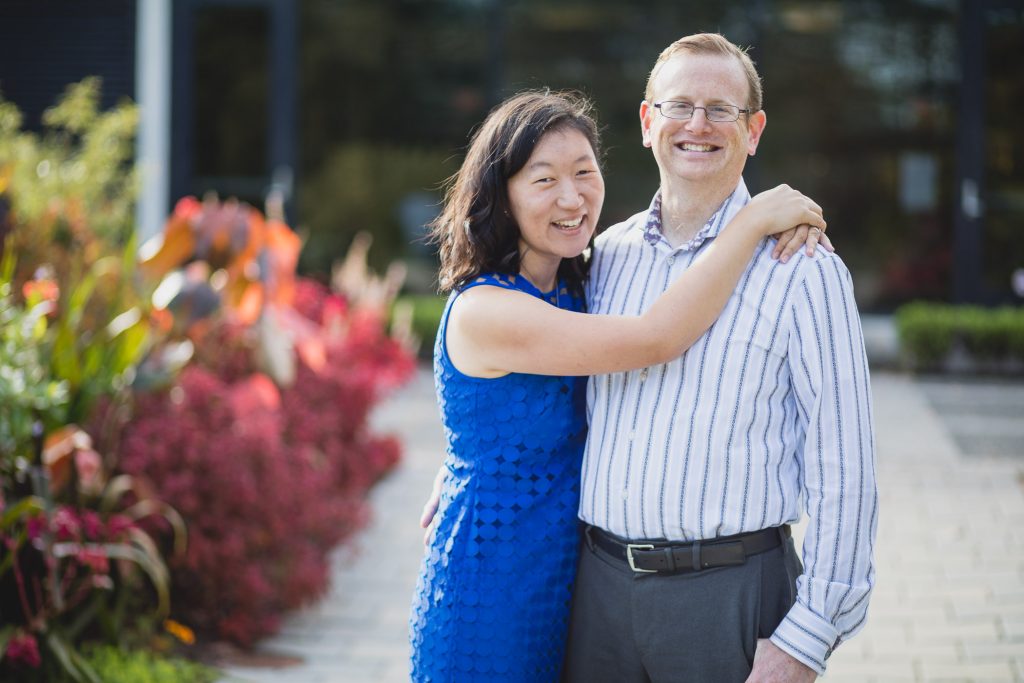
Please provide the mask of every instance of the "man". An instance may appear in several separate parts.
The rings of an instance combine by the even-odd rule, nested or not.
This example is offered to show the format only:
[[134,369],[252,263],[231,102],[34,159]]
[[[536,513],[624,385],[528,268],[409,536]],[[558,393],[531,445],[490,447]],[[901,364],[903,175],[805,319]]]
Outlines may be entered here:
[[[714,327],[679,359],[661,366],[591,378],[588,389],[589,434],[583,468],[580,514],[586,530],[576,584],[566,674],[568,681],[651,681],[720,682],[810,681],[824,671],[829,654],[863,625],[874,574],[871,556],[877,517],[869,380],[861,330],[848,271],[837,256],[823,252],[776,262],[766,239]],[[660,188],[649,209],[605,231],[595,246],[588,298],[591,313],[639,314],[688,266],[750,197],[741,176],[748,155],[754,155],[766,124],[759,76],[746,53],[717,34],[685,36],[664,51],[651,72],[640,114],[644,146],[651,147],[660,172]],[[801,517],[801,502],[809,517],[801,567],[787,529]]]

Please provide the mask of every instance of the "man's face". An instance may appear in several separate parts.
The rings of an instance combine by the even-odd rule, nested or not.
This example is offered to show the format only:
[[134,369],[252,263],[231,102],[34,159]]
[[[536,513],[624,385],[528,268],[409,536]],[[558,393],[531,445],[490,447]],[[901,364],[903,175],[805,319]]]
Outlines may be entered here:
[[692,117],[686,121],[664,117],[654,106],[655,102],[682,101],[698,107],[725,104],[747,109],[749,88],[742,66],[736,58],[724,55],[689,54],[684,52],[665,62],[653,81],[654,102],[643,101],[640,112],[644,145],[651,148],[664,178],[719,184],[724,188],[731,188],[739,181],[747,156],[754,153],[765,124],[765,113],[740,114],[738,120],[730,122],[710,122],[703,109],[695,109]]

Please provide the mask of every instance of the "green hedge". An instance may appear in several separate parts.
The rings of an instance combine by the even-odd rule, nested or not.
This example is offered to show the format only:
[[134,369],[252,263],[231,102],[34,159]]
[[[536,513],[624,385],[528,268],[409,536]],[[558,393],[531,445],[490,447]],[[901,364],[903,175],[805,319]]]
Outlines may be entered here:
[[912,368],[926,370],[941,369],[954,351],[964,351],[982,369],[998,370],[1005,366],[1024,363],[1024,307],[985,308],[977,306],[916,302],[900,307],[894,315],[904,357]]

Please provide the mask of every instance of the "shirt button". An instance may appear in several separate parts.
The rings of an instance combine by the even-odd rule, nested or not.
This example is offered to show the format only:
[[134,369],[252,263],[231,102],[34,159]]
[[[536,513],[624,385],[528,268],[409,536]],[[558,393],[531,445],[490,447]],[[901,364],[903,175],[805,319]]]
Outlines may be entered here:
[[627,436],[627,440],[630,442],[634,441],[635,435],[635,431],[630,431]]
[[648,368],[643,368],[640,372],[640,380],[644,382],[647,378],[648,374]]
[[674,255],[670,255],[667,259],[668,264],[671,265],[673,264],[675,260],[675,256]]
[[628,489],[623,488],[622,493],[622,498],[624,501],[628,500]]

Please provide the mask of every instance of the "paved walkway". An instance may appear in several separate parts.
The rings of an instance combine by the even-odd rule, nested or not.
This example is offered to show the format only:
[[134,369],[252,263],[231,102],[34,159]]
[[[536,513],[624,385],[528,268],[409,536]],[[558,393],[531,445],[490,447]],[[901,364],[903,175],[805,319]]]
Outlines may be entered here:
[[[1023,385],[1002,384],[996,402],[989,401],[992,391],[972,392],[970,385],[920,382],[901,375],[876,372],[873,381],[878,448],[881,512],[877,549],[878,581],[866,628],[834,653],[825,680],[837,683],[968,682],[1024,682],[1024,397]],[[284,669],[230,669],[225,680],[234,683],[394,683],[407,680],[406,617],[422,547],[417,519],[443,451],[430,375],[422,370],[413,382],[379,412],[378,428],[400,433],[405,441],[404,463],[372,492],[374,519],[370,527],[336,557],[332,591],[321,603],[290,618],[282,633],[261,645],[263,651],[300,657],[305,663]],[[963,438],[979,431],[1002,435],[997,449],[984,439]],[[992,411],[1005,419],[993,423]]]

